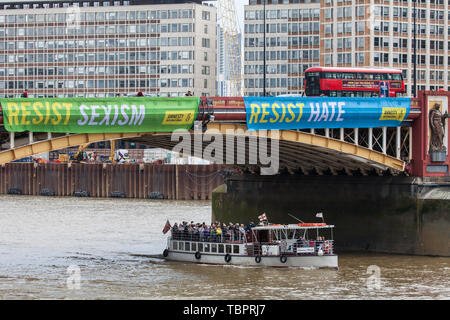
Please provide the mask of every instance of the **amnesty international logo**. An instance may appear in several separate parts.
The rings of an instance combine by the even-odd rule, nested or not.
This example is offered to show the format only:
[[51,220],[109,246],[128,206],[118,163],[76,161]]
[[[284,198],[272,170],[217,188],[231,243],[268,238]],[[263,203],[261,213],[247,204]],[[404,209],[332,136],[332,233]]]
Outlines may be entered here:
[[379,120],[388,120],[399,121],[403,121],[406,115],[406,108],[386,107],[382,109],[382,114]]
[[184,124],[188,124],[192,122],[194,117],[195,111],[193,110],[189,110],[185,111],[166,111],[162,124],[167,125]]

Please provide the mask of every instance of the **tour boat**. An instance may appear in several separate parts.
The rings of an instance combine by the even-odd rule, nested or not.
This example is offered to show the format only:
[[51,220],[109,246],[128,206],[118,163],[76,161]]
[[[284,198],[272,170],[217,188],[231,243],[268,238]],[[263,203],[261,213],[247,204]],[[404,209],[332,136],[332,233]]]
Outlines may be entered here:
[[201,233],[177,232],[172,232],[167,241],[167,247],[162,254],[166,260],[208,264],[231,265],[277,267],[326,268],[338,269],[338,256],[334,253],[333,226],[325,223],[299,223],[286,225],[276,224],[266,224],[256,226],[247,231],[229,235],[210,235],[206,236]]

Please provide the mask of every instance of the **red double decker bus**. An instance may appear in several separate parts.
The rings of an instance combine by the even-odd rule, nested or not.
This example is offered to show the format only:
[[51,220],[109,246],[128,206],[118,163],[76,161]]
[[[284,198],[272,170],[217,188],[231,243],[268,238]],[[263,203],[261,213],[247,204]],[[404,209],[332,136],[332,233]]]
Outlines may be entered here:
[[381,69],[363,68],[340,68],[312,67],[305,70],[305,96],[312,96],[349,97],[395,97],[400,93],[405,93],[405,87],[401,70],[385,68]]

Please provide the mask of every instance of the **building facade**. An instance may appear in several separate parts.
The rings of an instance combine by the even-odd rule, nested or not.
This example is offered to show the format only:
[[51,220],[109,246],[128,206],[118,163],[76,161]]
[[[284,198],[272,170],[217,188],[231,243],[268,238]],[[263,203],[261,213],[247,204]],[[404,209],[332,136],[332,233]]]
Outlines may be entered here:
[[[397,68],[403,71],[406,87],[406,96],[413,95],[414,71],[414,0],[272,0],[266,0],[266,57],[267,73],[266,92],[273,94],[297,94],[303,92],[304,72],[307,67],[314,66]],[[417,0],[416,28],[417,90],[450,90],[449,54],[450,14],[449,10],[450,0]],[[244,66],[246,95],[262,95],[263,73],[263,6],[264,0],[250,0],[245,9],[245,53]]]
[[4,2],[0,3],[0,77],[0,97],[17,97],[27,90],[29,97],[109,97],[140,92],[157,96],[184,96],[188,90],[199,96],[214,96],[216,92],[216,40],[217,12],[215,6],[201,5],[201,1],[153,1],[138,0],[134,1],[76,1]]
[[321,57],[320,61],[322,66],[359,67],[388,67],[402,70],[405,81],[407,97],[413,95],[414,75],[414,25],[416,25],[416,64],[417,74],[416,81],[418,90],[437,90],[441,89],[450,90],[450,74],[448,70],[450,59],[448,52],[449,48],[450,18],[449,6],[450,0],[416,0],[416,24],[414,24],[414,1],[396,0],[321,0]]
[[[287,0],[269,0],[265,6],[266,14],[266,93],[271,95],[290,94],[300,94],[303,90],[304,71],[310,67],[319,66],[320,62],[320,2],[316,0],[291,1]],[[264,2],[260,0],[250,0],[245,9],[244,73],[244,94],[250,96],[263,96],[264,76]]]
[[230,96],[236,96],[235,92],[242,92],[241,88],[242,84],[242,69],[241,50],[242,34],[239,33],[235,41],[226,42],[229,41],[224,33],[224,29],[219,24],[217,28],[218,31],[217,56],[218,63],[217,68],[217,96],[223,97]]

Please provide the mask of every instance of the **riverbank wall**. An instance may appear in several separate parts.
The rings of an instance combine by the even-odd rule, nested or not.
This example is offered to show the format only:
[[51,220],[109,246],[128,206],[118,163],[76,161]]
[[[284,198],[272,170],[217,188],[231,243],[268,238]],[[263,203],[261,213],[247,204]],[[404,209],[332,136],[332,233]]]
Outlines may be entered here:
[[0,167],[0,194],[46,195],[65,196],[115,197],[132,198],[162,198],[172,200],[211,200],[211,194],[213,189],[224,183],[224,171],[221,165],[166,165],[144,164],[90,164],[86,163],[56,164],[49,163],[45,164],[31,163],[8,163]]

